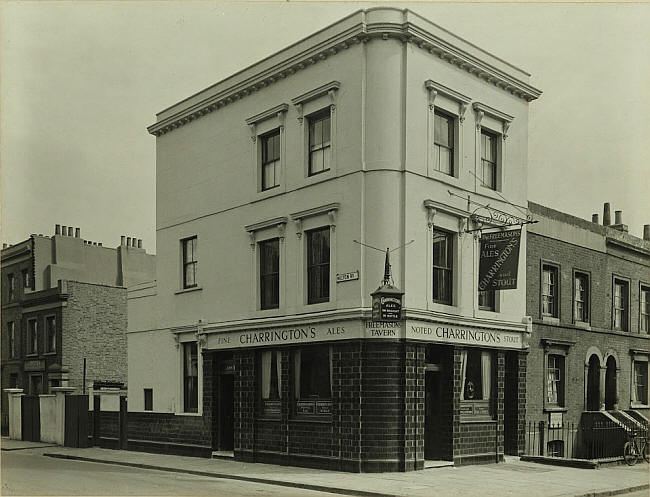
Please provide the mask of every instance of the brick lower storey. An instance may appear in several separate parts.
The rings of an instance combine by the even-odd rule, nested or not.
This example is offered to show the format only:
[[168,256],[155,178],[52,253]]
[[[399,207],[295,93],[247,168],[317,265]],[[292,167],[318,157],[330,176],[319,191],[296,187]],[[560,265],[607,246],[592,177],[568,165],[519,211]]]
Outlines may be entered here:
[[250,348],[228,352],[204,352],[203,416],[191,416],[157,413],[129,413],[128,426],[129,448],[206,455],[213,450],[233,450],[236,460],[300,466],[354,472],[408,471],[424,468],[425,459],[447,460],[459,465],[501,461],[505,452],[519,454],[523,452],[524,429],[526,354],[521,352],[491,350],[491,399],[482,409],[461,398],[463,387],[463,349],[459,347],[430,345],[417,342],[383,341],[354,341],[324,345],[330,348],[330,399],[309,405],[307,411],[296,399],[295,346],[279,347],[278,397],[272,411],[265,410],[261,390],[261,349]]

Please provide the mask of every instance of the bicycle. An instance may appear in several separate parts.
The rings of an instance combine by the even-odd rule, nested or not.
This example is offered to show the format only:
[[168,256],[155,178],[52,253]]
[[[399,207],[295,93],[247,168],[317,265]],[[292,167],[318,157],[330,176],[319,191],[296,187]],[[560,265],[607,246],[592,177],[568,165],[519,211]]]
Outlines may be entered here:
[[631,466],[635,464],[643,458],[646,462],[650,462],[649,447],[646,432],[640,432],[632,431],[628,436],[628,442],[625,443],[623,449],[623,456],[627,465]]

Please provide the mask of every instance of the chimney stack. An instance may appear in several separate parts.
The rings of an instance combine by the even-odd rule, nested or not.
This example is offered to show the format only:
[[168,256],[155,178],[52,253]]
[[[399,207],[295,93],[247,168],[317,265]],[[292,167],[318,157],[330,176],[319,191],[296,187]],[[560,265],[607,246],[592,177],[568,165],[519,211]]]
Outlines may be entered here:
[[645,224],[643,228],[643,240],[648,241],[650,241],[650,226],[649,224]]
[[67,234],[67,227],[64,225],[63,224],[61,228],[62,230],[62,236],[66,236]]
[[80,228],[76,227],[78,228],[75,228],[75,238],[80,238]]
[[611,223],[610,203],[606,202],[605,204],[604,202],[603,221],[603,225],[608,227]]
[[137,248],[142,248],[142,239],[138,239],[137,242]]
[[[7,243],[3,243],[3,247],[2,247],[3,249],[7,248],[8,244],[7,246]],[[650,227],[650,225],[646,225],[646,227]]]
[[98,246],[102,247],[100,246],[102,246],[102,242],[98,242]]
[[126,238],[123,234],[121,237],[120,245],[123,246],[125,245],[126,241],[125,242]]
[[74,230],[73,232],[74,228],[72,227],[68,227],[68,236],[73,237],[74,235]]
[[55,224],[55,235],[61,235],[61,225],[59,224]]
[[622,221],[622,210],[616,210],[615,213],[615,225],[618,225],[623,224]]
[[599,224],[599,216],[596,212],[596,214],[592,214],[592,223]]

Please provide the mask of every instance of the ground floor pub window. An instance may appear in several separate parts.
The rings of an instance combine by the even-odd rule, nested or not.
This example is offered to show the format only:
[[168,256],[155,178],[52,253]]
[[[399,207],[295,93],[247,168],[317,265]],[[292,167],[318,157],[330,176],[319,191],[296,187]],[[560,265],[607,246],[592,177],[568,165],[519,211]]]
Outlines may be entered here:
[[465,417],[478,417],[493,418],[493,413],[491,398],[493,397],[494,385],[493,353],[491,351],[475,349],[461,350],[461,373],[463,380],[461,390],[461,415]]
[[276,350],[261,351],[260,357],[261,383],[262,414],[268,416],[280,416],[281,412],[281,352]]
[[184,402],[183,407],[183,412],[198,413],[198,365],[197,342],[183,343],[183,398]]
[[635,359],[633,363],[633,372],[631,394],[631,400],[633,405],[648,405],[648,364],[647,360],[644,361]]
[[331,391],[332,379],[332,355],[330,346],[309,346],[294,350],[294,382],[296,405],[295,414],[300,415],[331,415],[331,401],[332,395]]

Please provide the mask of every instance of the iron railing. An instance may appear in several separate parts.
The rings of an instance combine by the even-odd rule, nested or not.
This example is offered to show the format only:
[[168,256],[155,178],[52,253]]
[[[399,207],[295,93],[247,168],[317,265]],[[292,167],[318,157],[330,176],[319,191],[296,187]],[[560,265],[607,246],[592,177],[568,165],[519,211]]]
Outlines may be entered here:
[[648,436],[648,426],[631,425],[619,423],[609,420],[604,421],[595,421],[591,424],[581,423],[565,423],[561,426],[551,426],[545,421],[528,423],[526,429],[526,442],[524,454],[528,455],[578,459],[605,459],[623,457],[623,446],[633,432],[643,435]]

